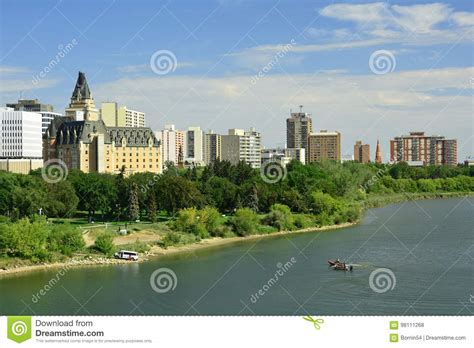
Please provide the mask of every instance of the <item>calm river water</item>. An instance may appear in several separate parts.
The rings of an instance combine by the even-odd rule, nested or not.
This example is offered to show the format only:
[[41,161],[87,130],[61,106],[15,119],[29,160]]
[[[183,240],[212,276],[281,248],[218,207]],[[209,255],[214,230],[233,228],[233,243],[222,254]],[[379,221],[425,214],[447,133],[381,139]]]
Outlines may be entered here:
[[[144,315],[199,315],[289,315],[293,314],[304,315],[431,315],[450,314],[471,315],[474,311],[474,197],[442,200],[430,200],[402,203],[368,211],[362,223],[358,226],[332,231],[279,236],[242,242],[186,254],[162,257],[140,264],[115,265],[71,269],[61,276],[56,269],[0,278],[0,314],[83,315]],[[150,284],[150,278],[154,271],[161,268],[169,268],[176,276],[175,288],[165,293],[155,292]],[[328,267],[327,260],[338,257],[356,265],[352,272],[334,271]]]

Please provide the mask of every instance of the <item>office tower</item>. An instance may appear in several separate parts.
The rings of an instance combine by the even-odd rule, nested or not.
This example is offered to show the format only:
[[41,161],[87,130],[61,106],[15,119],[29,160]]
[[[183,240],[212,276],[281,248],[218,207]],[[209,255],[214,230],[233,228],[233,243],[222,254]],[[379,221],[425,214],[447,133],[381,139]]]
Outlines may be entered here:
[[184,132],[175,129],[175,125],[169,124],[170,125],[165,125],[164,129],[158,132],[161,140],[162,152],[162,162],[164,167],[167,162],[172,162],[176,167],[180,161],[179,158],[181,152],[182,155],[184,148]]
[[239,161],[243,161],[249,164],[253,168],[259,168],[261,164],[261,134],[252,127],[249,131],[245,131],[242,129],[229,129],[228,134],[221,136],[221,148],[222,160],[227,160],[236,165]]
[[208,131],[210,132],[205,133],[204,138],[204,161],[206,165],[213,163],[217,159],[221,159],[221,135],[217,134],[212,130]]
[[31,170],[42,167],[43,163],[41,144],[42,144],[42,131],[41,127],[42,123],[41,116],[39,113],[24,111],[16,111],[12,108],[6,107],[0,109],[0,169],[13,172],[26,174]]
[[290,118],[286,119],[287,141],[287,148],[307,148],[307,142],[309,134],[312,132],[312,120],[310,114],[302,112],[302,106],[300,106],[300,112],[291,113]]
[[16,111],[28,111],[37,113],[41,115],[42,123],[42,131],[44,135],[44,131],[45,132],[49,125],[55,117],[59,117],[63,116],[59,113],[53,112],[53,106],[48,104],[43,104],[37,99],[31,100],[23,99],[19,99],[17,103],[10,103],[6,104],[7,107],[12,108]]
[[204,166],[204,132],[198,127],[188,127],[188,129],[185,133],[184,142],[184,160],[185,164],[195,166]]
[[333,160],[339,162],[341,161],[341,136],[339,132],[329,132],[325,130],[322,130],[318,133],[311,133],[308,138],[308,163],[316,162],[325,159]]
[[370,145],[368,144],[362,144],[362,141],[356,141],[355,145],[354,146],[354,161],[362,163],[369,163],[370,161]]

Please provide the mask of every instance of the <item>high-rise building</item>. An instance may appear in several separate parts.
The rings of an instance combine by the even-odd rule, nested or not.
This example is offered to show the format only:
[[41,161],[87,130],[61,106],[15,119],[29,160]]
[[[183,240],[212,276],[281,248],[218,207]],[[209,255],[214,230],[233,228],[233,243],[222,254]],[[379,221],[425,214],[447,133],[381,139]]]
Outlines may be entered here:
[[119,107],[116,102],[104,102],[101,106],[100,115],[100,119],[102,119],[107,127],[145,127],[145,113],[138,111],[129,109],[125,106]]
[[158,132],[158,137],[161,141],[162,151],[162,160],[164,167],[168,161],[172,163],[177,166],[180,160],[179,158],[180,154],[183,154],[184,148],[184,132],[175,129],[175,125],[169,124],[170,125],[165,125],[164,129]]
[[375,159],[375,163],[380,164],[382,163],[382,157],[380,143],[378,138],[377,141],[376,150]]
[[362,144],[362,141],[356,141],[355,145],[354,146],[354,161],[362,163],[369,163],[370,161],[370,145],[368,144]]
[[287,148],[307,148],[308,137],[312,130],[312,120],[310,114],[302,112],[302,106],[300,106],[300,112],[291,113],[290,118],[286,119],[287,141]]
[[184,144],[184,160],[185,164],[195,166],[204,166],[204,132],[198,127],[192,126],[194,127],[188,127],[188,129],[185,133]]
[[253,168],[260,168],[261,164],[261,134],[252,127],[249,131],[245,131],[242,129],[229,129],[228,135],[222,135],[221,138],[222,150],[221,148],[222,160],[227,160],[236,165],[239,161],[243,161],[249,164]]
[[[150,128],[142,127],[107,127],[103,121],[98,119],[92,120],[94,113],[92,98],[84,74],[81,73],[74,91],[70,108],[66,112],[66,117],[54,119],[43,137],[43,153],[45,160],[58,159],[64,162],[69,169],[77,169],[87,172],[119,173],[123,169],[127,175],[139,172],[162,173],[161,152],[160,142]],[[73,112],[83,112],[84,119],[71,121],[70,117],[73,117]],[[83,111],[78,110],[82,104]]]
[[6,107],[0,109],[0,170],[5,170],[14,172],[27,174],[29,171],[43,166],[43,162],[41,146],[42,140],[41,119],[41,115],[37,113],[25,111],[16,111],[12,108]]
[[71,99],[69,106],[65,111],[65,116],[74,120],[79,121],[85,120],[88,121],[99,121],[99,110],[95,106],[93,98],[91,93],[84,73],[79,71],[78,77]]
[[63,116],[59,113],[53,112],[53,106],[48,104],[42,104],[38,99],[30,100],[23,99],[19,99],[17,103],[10,103],[6,104],[7,107],[12,108],[16,111],[28,111],[37,113],[41,115],[42,123],[42,131],[44,135],[44,131],[45,132],[49,125],[55,117],[59,117]]
[[208,132],[204,134],[204,161],[206,165],[213,163],[216,160],[221,158],[221,135],[215,134],[213,130],[209,130]]
[[391,161],[396,162],[404,161],[411,165],[457,165],[457,140],[453,139],[445,139],[445,137],[440,135],[426,136],[424,132],[410,132],[410,134],[397,137],[390,141],[390,155]]
[[308,138],[308,163],[317,162],[326,159],[333,160],[339,162],[341,161],[341,136],[339,132],[329,132],[325,130],[322,130],[318,133],[311,133]]

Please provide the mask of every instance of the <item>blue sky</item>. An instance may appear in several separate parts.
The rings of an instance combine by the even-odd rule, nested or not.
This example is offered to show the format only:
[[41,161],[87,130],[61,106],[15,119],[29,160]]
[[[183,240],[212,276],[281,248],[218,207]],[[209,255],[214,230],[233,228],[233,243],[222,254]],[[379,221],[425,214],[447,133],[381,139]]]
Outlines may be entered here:
[[[435,2],[431,1],[391,1],[387,3],[368,1],[121,1],[44,1],[0,0],[0,100],[2,104],[16,100],[21,92],[24,98],[37,98],[54,106],[61,113],[68,103],[78,70],[86,72],[97,106],[103,101],[112,100],[147,113],[147,124],[156,130],[171,122],[183,129],[193,125],[223,133],[230,127],[247,128],[254,126],[261,131],[265,146],[285,146],[285,118],[301,104],[313,117],[315,129],[339,130],[343,136],[343,154],[351,154],[354,141],[360,139],[372,145],[374,153],[376,138],[381,140],[384,159],[388,160],[388,140],[394,136],[418,130],[458,139],[459,160],[474,154],[472,89],[473,83],[473,39],[474,11],[472,1]],[[171,51],[171,71],[167,72],[151,57],[158,51]],[[388,71],[369,64],[371,55],[376,58],[381,55],[387,58]],[[71,49],[57,58],[68,44]]]

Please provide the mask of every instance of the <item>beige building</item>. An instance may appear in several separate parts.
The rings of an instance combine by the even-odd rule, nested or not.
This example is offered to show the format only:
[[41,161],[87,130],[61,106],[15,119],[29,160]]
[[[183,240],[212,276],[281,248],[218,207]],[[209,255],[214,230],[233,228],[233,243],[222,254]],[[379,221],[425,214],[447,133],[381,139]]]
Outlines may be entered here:
[[0,170],[8,171],[10,172],[22,174],[28,174],[32,170],[38,169],[43,167],[43,159],[0,159]]
[[370,145],[368,144],[362,144],[362,141],[356,141],[355,145],[354,146],[354,161],[362,163],[369,163],[370,161]]
[[333,160],[339,162],[341,161],[341,136],[339,132],[329,132],[325,130],[322,130],[318,133],[311,133],[308,138],[308,163],[317,162],[326,159]]
[[[78,169],[84,172],[119,173],[123,168],[127,174],[142,172],[162,173],[161,148],[160,142],[150,128],[142,127],[107,127],[102,120],[92,120],[88,119],[71,121],[67,118],[58,118],[53,121],[43,137],[43,154],[45,161],[52,159],[58,159],[64,162],[69,169]],[[74,105],[78,105],[76,95],[90,95],[85,76],[80,74],[73,96],[71,106],[65,111],[72,109]],[[84,115],[92,115],[89,111],[96,109],[92,101],[85,104]]]
[[119,107],[116,102],[105,102],[101,104],[100,119],[104,122],[107,127],[145,127],[145,113],[138,111],[129,109],[125,106]]

